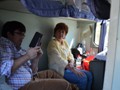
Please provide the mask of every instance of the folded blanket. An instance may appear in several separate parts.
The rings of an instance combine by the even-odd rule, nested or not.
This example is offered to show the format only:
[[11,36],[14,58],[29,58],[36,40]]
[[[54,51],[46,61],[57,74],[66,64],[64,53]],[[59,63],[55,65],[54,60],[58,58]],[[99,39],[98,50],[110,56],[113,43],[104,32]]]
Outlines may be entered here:
[[27,84],[19,90],[72,90],[71,85],[69,82],[64,79],[62,79],[64,78],[55,72],[51,70],[44,70],[46,71],[42,71],[38,72],[34,80]]
[[39,78],[43,78],[41,79],[46,78],[50,78],[54,79],[59,78],[63,78],[61,75],[54,71],[50,70],[46,70],[38,72],[36,77]]

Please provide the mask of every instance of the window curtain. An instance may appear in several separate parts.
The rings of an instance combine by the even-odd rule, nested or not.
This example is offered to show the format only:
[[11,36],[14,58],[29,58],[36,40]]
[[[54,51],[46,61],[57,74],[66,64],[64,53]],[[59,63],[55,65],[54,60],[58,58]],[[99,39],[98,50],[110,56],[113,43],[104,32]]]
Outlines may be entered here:
[[101,31],[100,40],[99,47],[98,51],[100,52],[104,50],[104,46],[106,33],[107,31],[106,32],[107,27],[106,20],[102,20],[101,25]]

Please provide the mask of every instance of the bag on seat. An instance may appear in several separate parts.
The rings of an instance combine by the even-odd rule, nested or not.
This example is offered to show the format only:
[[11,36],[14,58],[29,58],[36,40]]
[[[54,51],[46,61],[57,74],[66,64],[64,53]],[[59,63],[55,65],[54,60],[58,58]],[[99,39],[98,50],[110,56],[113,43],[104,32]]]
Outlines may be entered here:
[[111,4],[107,1],[109,0],[87,0],[89,6],[92,12],[96,18],[101,19],[109,19],[110,17],[110,10]]
[[106,61],[98,60],[96,59],[90,62],[90,70],[93,76],[92,90],[102,90],[103,88],[104,77],[105,69],[105,65]]

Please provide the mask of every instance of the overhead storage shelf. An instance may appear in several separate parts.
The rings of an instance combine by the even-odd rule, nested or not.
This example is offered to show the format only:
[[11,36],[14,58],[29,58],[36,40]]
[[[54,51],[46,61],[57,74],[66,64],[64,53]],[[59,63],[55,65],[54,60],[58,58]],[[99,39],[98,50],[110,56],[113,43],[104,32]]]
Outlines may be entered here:
[[95,23],[96,21],[88,19],[81,18],[77,18],[67,17],[60,17],[58,18],[64,19],[73,20],[79,22],[84,22]]
[[[13,11],[18,12],[30,14],[33,14],[25,8],[20,1],[21,0],[13,0],[15,1],[6,0],[2,1],[4,0],[0,1],[0,9],[3,10]],[[79,23],[80,22],[85,23],[83,22],[88,23],[95,23],[95,21],[93,20],[81,18],[65,17],[50,17],[51,18],[58,18],[72,20],[77,21]],[[46,18],[50,18],[48,17],[46,17]],[[44,17],[44,18],[45,18],[45,17]]]

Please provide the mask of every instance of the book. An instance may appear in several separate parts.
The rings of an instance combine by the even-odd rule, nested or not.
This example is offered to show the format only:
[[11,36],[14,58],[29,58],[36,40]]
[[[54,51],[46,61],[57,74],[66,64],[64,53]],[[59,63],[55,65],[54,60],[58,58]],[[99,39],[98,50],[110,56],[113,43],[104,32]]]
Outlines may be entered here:
[[29,45],[29,47],[31,47],[40,46],[41,44],[41,39],[43,35],[44,34],[39,33],[41,32],[36,32],[33,37]]

